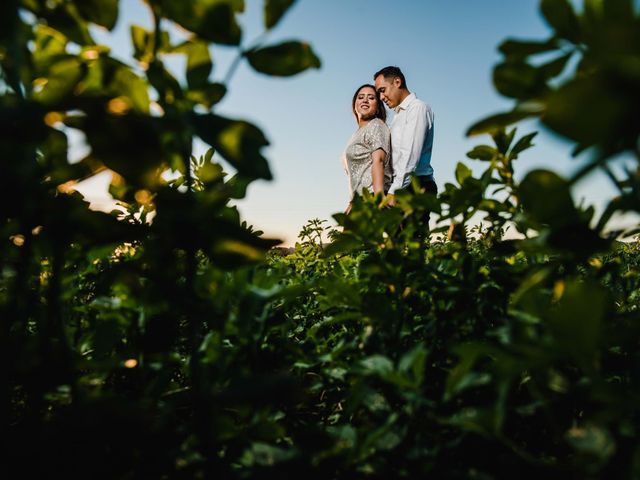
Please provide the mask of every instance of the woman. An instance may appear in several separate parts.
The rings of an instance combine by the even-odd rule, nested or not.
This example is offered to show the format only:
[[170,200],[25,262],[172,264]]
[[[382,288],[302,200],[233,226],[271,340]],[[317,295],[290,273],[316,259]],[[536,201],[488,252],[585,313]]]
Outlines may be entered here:
[[[352,100],[352,109],[359,128],[352,136],[345,150],[343,159],[349,179],[351,198],[356,194],[360,194],[364,190],[368,190],[372,193],[387,192],[392,180],[392,173],[390,143],[390,132],[385,123],[386,117],[385,109],[377,94],[373,85],[365,84],[357,89]],[[351,207],[351,202],[347,210],[347,214]]]

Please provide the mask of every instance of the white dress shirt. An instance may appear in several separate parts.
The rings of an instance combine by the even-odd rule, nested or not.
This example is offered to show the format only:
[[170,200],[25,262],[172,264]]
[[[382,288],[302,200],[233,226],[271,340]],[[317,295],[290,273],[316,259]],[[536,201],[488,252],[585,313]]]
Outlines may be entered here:
[[395,109],[395,114],[390,126],[392,149],[392,159],[394,174],[393,182],[390,188],[390,193],[409,186],[413,174],[420,176],[433,176],[433,169],[431,163],[434,127],[434,115],[430,107],[411,93]]

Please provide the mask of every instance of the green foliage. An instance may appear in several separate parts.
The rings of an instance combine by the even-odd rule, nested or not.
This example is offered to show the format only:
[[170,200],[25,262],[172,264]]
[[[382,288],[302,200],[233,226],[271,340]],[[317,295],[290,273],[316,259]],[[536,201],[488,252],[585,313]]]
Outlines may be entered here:
[[247,58],[252,67],[259,72],[275,76],[290,76],[301,72],[309,68],[320,68],[320,60],[313,52],[308,44],[295,41],[287,41],[276,45],[253,49],[246,53]]
[[280,20],[287,11],[292,5],[296,0],[266,0],[264,8],[264,23],[266,28],[269,29],[273,28]]
[[168,18],[199,37],[205,41],[228,45],[239,45],[241,40],[241,30],[236,18],[237,13],[244,11],[244,0],[194,0],[186,2],[178,2],[167,0],[149,0],[148,2],[157,15]]
[[[270,279],[261,280],[255,266],[277,241],[265,239],[242,221],[231,200],[243,197],[251,180],[271,177],[262,149],[269,142],[259,128],[243,120],[226,119],[210,111],[224,96],[227,85],[212,81],[211,43],[239,45],[242,35],[235,16],[244,10],[244,1],[148,1],[155,22],[153,31],[132,25],[133,60],[127,64],[114,59],[106,46],[96,44],[90,33],[92,24],[112,29],[119,16],[116,0],[81,2],[28,0],[3,3],[0,54],[0,159],[3,173],[13,186],[0,194],[1,236],[5,244],[0,253],[0,285],[2,376],[1,405],[9,457],[24,476],[58,475],[73,478],[90,472],[99,478],[228,476],[245,464],[249,472],[266,464],[262,460],[283,449],[269,444],[283,432],[276,419],[297,390],[285,368],[266,361],[262,373],[251,366],[261,364],[260,346],[272,321],[271,306],[282,295]],[[110,190],[123,208],[110,214],[91,211],[72,185],[107,169],[113,173]],[[71,128],[84,132],[91,152],[78,163],[69,164],[67,136]],[[211,150],[199,159],[192,156],[195,135],[210,143],[238,174],[228,179]],[[180,83],[165,66],[167,55],[186,56],[186,83]],[[270,29],[284,14],[289,4],[268,2]],[[186,30],[187,41],[173,46],[167,28],[172,23]],[[224,82],[247,53],[237,47],[237,60]],[[255,315],[261,318],[265,328],[254,330]],[[274,392],[268,399],[259,397],[263,389]],[[307,68],[294,58],[297,73]],[[248,461],[250,453],[260,456],[260,461]],[[317,60],[309,46],[304,55]],[[174,171],[171,182],[162,174]]]
[[[555,32],[548,41],[505,41],[500,48],[506,58],[494,74],[497,90],[516,99],[515,110],[485,119],[470,129],[491,136],[466,155],[484,169],[479,174],[460,161],[455,168],[455,183],[445,184],[439,197],[418,189],[397,196],[397,208],[389,208],[381,194],[355,197],[349,215],[335,214],[338,230],[315,218],[304,226],[293,251],[279,249],[244,222],[230,200],[244,197],[251,180],[271,177],[261,149],[269,143],[257,126],[210,112],[223,97],[227,86],[211,80],[210,43],[237,44],[242,36],[235,18],[245,4],[232,0],[149,2],[156,19],[155,31],[131,27],[135,69],[114,59],[90,38],[89,22],[112,28],[119,2],[24,1],[3,4],[0,20],[13,34],[0,30],[3,94],[0,98],[0,162],[20,198],[5,189],[0,195],[0,295],[3,435],[10,469],[31,476],[122,478],[497,478],[637,478],[640,474],[639,409],[640,241],[619,242],[607,229],[614,212],[640,210],[637,169],[617,179],[605,164],[615,151],[637,151],[637,125],[627,116],[637,95],[632,86],[637,14],[628,0],[586,1],[581,14],[568,2],[542,2],[542,11]],[[597,220],[592,208],[574,204],[571,182],[548,170],[533,169],[517,182],[513,163],[532,146],[536,133],[521,135],[510,124],[534,114],[571,140],[599,150],[592,163],[606,170],[621,192]],[[316,55],[302,42],[238,49],[238,56],[266,75],[288,75],[319,65]],[[123,208],[111,214],[95,212],[69,186],[108,167],[114,174],[110,189]],[[625,106],[604,119],[631,122],[604,135],[599,115],[580,116],[587,92],[592,106],[618,97]],[[78,164],[68,163],[68,127],[84,131],[92,152]],[[274,28],[293,1],[265,1],[265,27]],[[165,55],[186,55],[186,83],[180,83],[164,65]],[[173,22],[191,31],[185,43],[172,46],[164,24]],[[214,147],[199,158],[191,153],[195,135]],[[214,149],[238,172],[230,178],[214,157]],[[544,64],[529,62],[529,57],[553,51],[555,60]],[[572,57],[580,57],[578,70],[566,72]],[[431,233],[423,221],[431,214]]]
[[[617,154],[624,152],[638,155],[640,125],[635,110],[639,100],[639,79],[637,65],[640,60],[640,13],[632,0],[598,1],[585,0],[582,11],[576,11],[570,0],[542,0],[541,12],[554,32],[548,40],[540,41],[505,40],[499,48],[505,59],[494,68],[494,85],[500,93],[517,101],[512,111],[494,115],[478,122],[468,129],[470,135],[488,132],[504,127],[528,117],[539,117],[543,124],[576,144],[575,154],[590,149],[591,155],[586,165],[571,179],[572,183],[595,168],[601,168],[610,174],[607,163]],[[614,211],[621,212],[638,211],[628,202],[614,199],[607,210],[607,216],[600,224],[605,224]],[[624,189],[616,178],[610,175],[624,198],[628,195],[628,188],[637,189],[634,175],[630,175]],[[540,55],[544,55],[546,63],[540,61]]]

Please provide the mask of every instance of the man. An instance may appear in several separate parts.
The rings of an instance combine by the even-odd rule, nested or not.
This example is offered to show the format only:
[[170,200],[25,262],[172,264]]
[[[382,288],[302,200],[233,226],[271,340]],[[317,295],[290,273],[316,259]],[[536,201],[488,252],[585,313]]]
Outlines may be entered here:
[[437,194],[437,187],[434,180],[431,160],[434,130],[434,116],[430,107],[408,90],[404,75],[398,67],[388,66],[378,71],[374,75],[375,86],[381,100],[390,108],[394,110],[395,114],[390,126],[391,133],[392,163],[395,177],[389,190],[389,205],[395,205],[394,195],[398,190],[410,187],[412,175],[416,177],[420,185],[425,191]]

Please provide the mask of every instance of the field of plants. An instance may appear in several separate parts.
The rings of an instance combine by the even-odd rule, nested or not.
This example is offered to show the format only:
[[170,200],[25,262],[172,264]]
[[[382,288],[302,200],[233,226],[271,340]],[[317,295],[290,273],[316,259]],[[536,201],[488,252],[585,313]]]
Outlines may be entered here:
[[[220,478],[393,479],[640,478],[640,247],[634,231],[611,230],[614,215],[640,212],[640,165],[621,173],[611,165],[620,153],[640,161],[640,13],[634,0],[540,0],[550,31],[548,39],[506,40],[498,46],[503,57],[492,73],[496,91],[513,100],[513,109],[478,121],[466,132],[482,141],[467,156],[486,167],[478,177],[463,162],[456,165],[456,184],[446,184],[438,197],[425,193],[398,195],[398,208],[386,208],[382,196],[357,197],[350,215],[336,214],[337,231],[316,218],[303,227],[294,251],[284,253],[244,222],[230,202],[243,196],[252,180],[271,178],[268,163],[260,151],[268,142],[256,125],[214,113],[228,87],[211,81],[210,44],[237,46],[239,59],[265,75],[290,76],[321,65],[311,46],[299,40],[240,48],[242,0],[146,0],[156,20],[154,31],[131,25],[135,68],[111,57],[108,49],[94,43],[89,26],[115,27],[119,0],[4,0],[0,5],[0,166],[8,185],[0,191],[0,352],[3,467],[25,478],[167,479]],[[517,157],[534,146],[536,132],[520,133],[513,125],[526,118],[536,118],[590,157],[571,179],[540,168],[515,181]],[[93,211],[71,186],[106,169],[116,173],[109,191],[127,210],[111,214]],[[594,171],[605,171],[618,192],[600,213],[571,199],[571,186]],[[68,129],[80,129],[86,136],[91,152],[78,163],[68,163]],[[294,0],[264,0],[264,28],[275,28]],[[165,65],[170,54],[186,56],[186,82],[179,82]],[[423,239],[421,218],[427,210],[435,221],[431,239]],[[171,44],[168,24],[190,32],[183,44]],[[212,148],[196,159],[191,149],[196,136]],[[236,172],[230,176],[212,159],[215,150]],[[169,168],[181,175],[168,182],[161,174]]]

